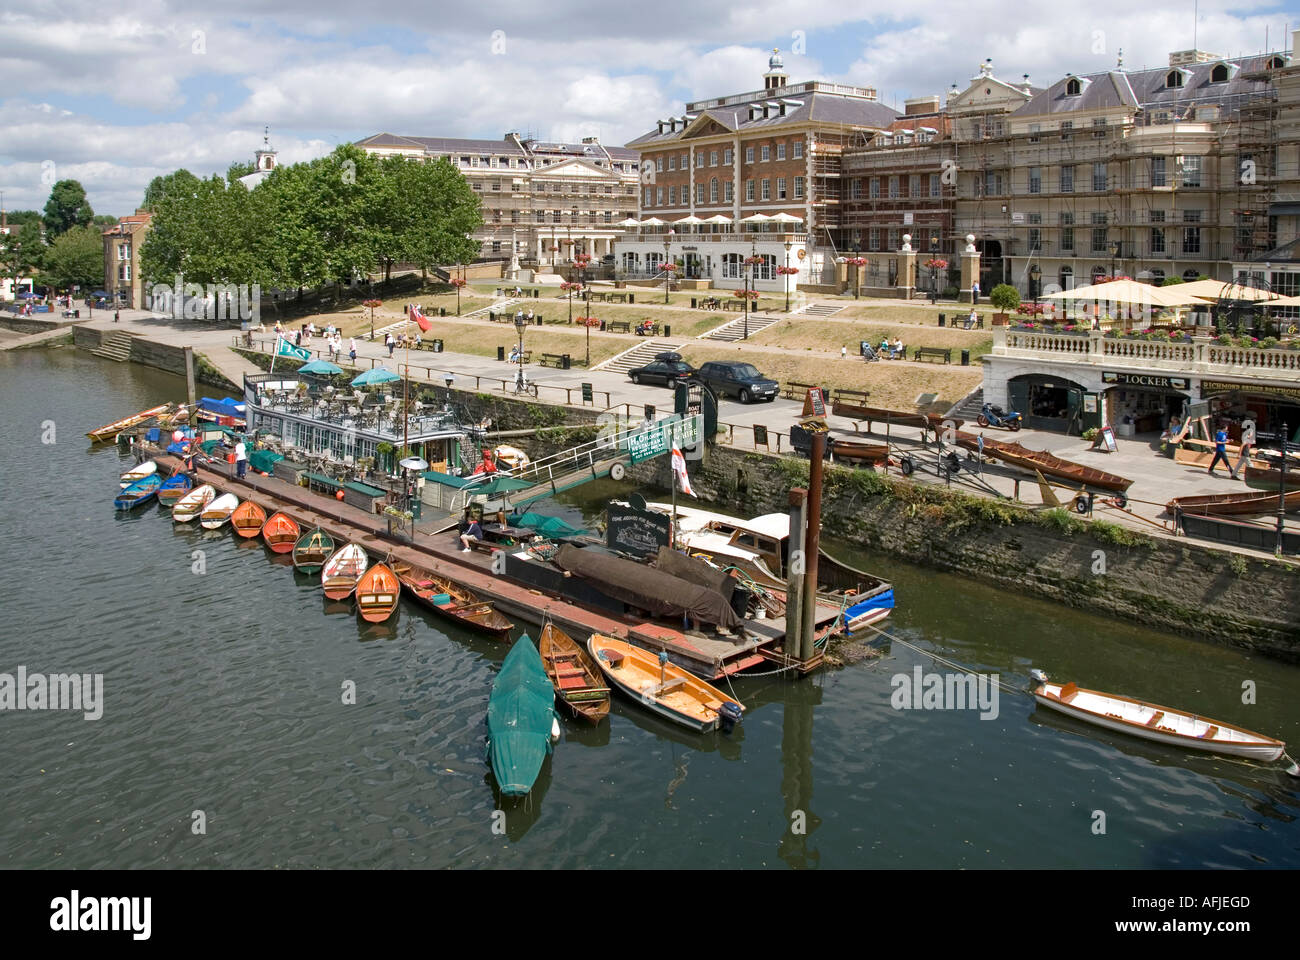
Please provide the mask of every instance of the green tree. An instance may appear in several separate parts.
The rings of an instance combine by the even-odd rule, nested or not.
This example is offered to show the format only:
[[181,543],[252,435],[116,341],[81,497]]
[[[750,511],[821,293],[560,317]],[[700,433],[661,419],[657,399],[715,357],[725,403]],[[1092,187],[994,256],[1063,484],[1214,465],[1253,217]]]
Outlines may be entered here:
[[1181,277],[1175,276],[1169,276],[1162,281],[1161,286],[1170,286],[1183,283],[1184,282]]
[[8,225],[12,228],[21,226],[30,223],[34,223],[39,226],[42,225],[42,216],[40,212],[35,210],[15,210],[7,212],[6,217]]
[[251,162],[240,162],[236,161],[231,163],[226,173],[226,178],[229,183],[233,183],[240,178],[255,172],[255,165]]
[[1005,283],[996,285],[990,293],[990,300],[993,305],[1003,312],[1015,310],[1020,305],[1021,299],[1019,293],[1014,286]]
[[85,290],[93,290],[103,285],[105,264],[102,232],[100,227],[93,225],[73,226],[57,237],[45,253],[41,277],[58,288],[65,289],[78,285]]
[[42,227],[39,219],[29,219],[8,234],[0,235],[0,262],[3,266],[4,275],[14,279],[23,276],[33,276],[42,266],[47,247],[44,240]]
[[90,223],[94,215],[93,210],[87,200],[85,190],[79,182],[74,180],[61,180],[54,184],[44,210],[44,222],[51,241],[74,226],[83,226]]
[[200,182],[195,175],[182,167],[168,175],[155,177],[148,185],[141,205],[143,209],[154,211],[165,196],[185,195],[194,196]]
[[405,206],[406,220],[402,233],[403,258],[417,264],[423,269],[466,262],[473,259],[479,251],[479,245],[472,235],[483,223],[480,198],[472,189],[466,179],[445,157],[433,163],[402,162],[406,168],[401,178],[400,195]]
[[96,215],[91,220],[91,224],[103,227],[114,226],[118,223],[118,218],[111,215]]

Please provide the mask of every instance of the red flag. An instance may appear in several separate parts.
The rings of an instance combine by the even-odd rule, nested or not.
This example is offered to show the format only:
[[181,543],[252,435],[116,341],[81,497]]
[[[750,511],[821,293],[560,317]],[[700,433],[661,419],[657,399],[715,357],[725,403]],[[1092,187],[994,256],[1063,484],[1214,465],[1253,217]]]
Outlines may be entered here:
[[415,304],[410,304],[408,311],[408,316],[410,320],[418,325],[421,332],[429,332],[433,325],[425,318],[419,306]]
[[682,492],[690,496],[695,496],[690,484],[687,472],[686,462],[680,448],[674,445],[671,454],[671,467],[679,482]]

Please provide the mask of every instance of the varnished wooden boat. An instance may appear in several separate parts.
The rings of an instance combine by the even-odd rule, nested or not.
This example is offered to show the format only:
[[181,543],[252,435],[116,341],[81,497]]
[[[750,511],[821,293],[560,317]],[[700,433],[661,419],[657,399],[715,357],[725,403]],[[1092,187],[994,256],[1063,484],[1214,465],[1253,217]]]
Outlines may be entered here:
[[287,553],[292,551],[301,533],[299,525],[290,516],[278,510],[268,518],[261,528],[261,535],[267,546],[275,553]]
[[[1282,472],[1280,468],[1263,465],[1258,467],[1249,462],[1244,468],[1244,476],[1247,486],[1259,490],[1272,491],[1275,495],[1282,484]],[[1288,468],[1286,472],[1286,485],[1288,490],[1295,489],[1300,489],[1300,464],[1288,463]]]
[[155,497],[163,481],[160,474],[155,473],[141,478],[120,491],[114,501],[115,509],[128,510],[142,505]]
[[158,490],[158,500],[161,505],[168,508],[172,507],[192,489],[193,481],[188,475],[181,473],[175,473],[161,484]]
[[657,655],[619,639],[595,633],[588,639],[588,651],[609,683],[649,709],[672,721],[699,732],[707,732],[739,719],[744,708],[737,700],[672,663],[660,660]]
[[1075,683],[1061,684],[1052,682],[1040,671],[1033,671],[1036,684],[1032,694],[1037,702],[1049,708],[1089,723],[1163,744],[1212,753],[1269,761],[1278,760],[1283,754],[1286,746],[1282,741],[1230,724],[1201,717],[1182,711],[1130,698],[1077,687]]
[[119,488],[124,489],[137,481],[157,472],[157,464],[152,460],[147,460],[120,475]]
[[232,514],[239,504],[239,498],[234,494],[226,493],[211,501],[200,515],[200,525],[205,529],[214,530],[219,528],[230,521]]
[[358,582],[355,589],[359,613],[365,621],[378,624],[388,619],[396,609],[400,597],[401,583],[393,571],[385,563],[376,563],[366,570]]
[[318,526],[300,536],[293,546],[293,560],[296,569],[305,574],[318,574],[325,563],[335,550],[335,543],[331,535]]
[[204,484],[191,490],[173,505],[172,512],[173,521],[183,523],[192,521],[202,513],[217,496],[215,488],[208,484]]
[[103,442],[112,441],[120,431],[144,422],[152,418],[168,412],[172,407],[172,403],[166,403],[135,414],[88,432],[86,436],[94,442]]
[[[1124,492],[1132,485],[1133,481],[1113,474],[1057,457],[1047,452],[1028,449],[1017,443],[1005,442],[984,437],[983,454],[1002,462],[1028,470],[1042,473],[1044,477],[1051,477],[1101,489]],[[978,452],[980,448],[978,435],[957,431],[955,438],[956,444],[968,450]]]
[[893,426],[914,426],[938,432],[948,429],[958,430],[965,422],[961,419],[945,417],[937,414],[911,413],[871,407],[841,399],[834,399],[831,406],[831,414],[861,421],[887,423]]
[[586,650],[551,622],[543,626],[538,645],[544,667],[562,705],[577,718],[596,724],[608,715],[610,707],[610,691],[599,670]]
[[890,446],[886,443],[872,443],[841,439],[832,437],[829,442],[832,455],[839,460],[863,461],[873,463],[881,463],[888,459]]
[[250,539],[259,535],[266,520],[266,512],[261,506],[250,500],[244,500],[232,513],[230,521],[237,535],[244,538]]
[[354,543],[348,543],[334,552],[326,561],[321,570],[322,585],[326,597],[332,600],[342,600],[352,594],[368,565],[368,557],[364,548]]
[[493,606],[492,602],[480,600],[472,591],[422,568],[402,562],[394,562],[393,569],[406,588],[409,595],[433,611],[467,628],[490,635],[499,640],[508,640],[513,624]]
[[[1172,515],[1177,509],[1189,514],[1218,516],[1277,514],[1279,496],[1277,489],[1270,491],[1251,490],[1243,492],[1179,497],[1171,499],[1166,505],[1166,510]],[[1294,512],[1300,509],[1300,489],[1286,491],[1285,497],[1285,512]]]

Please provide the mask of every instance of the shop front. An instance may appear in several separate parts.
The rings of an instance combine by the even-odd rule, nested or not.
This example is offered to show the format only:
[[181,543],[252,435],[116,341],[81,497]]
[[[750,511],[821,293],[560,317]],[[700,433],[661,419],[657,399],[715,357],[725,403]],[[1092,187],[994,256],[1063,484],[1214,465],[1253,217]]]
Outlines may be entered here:
[[1024,414],[1025,427],[1074,434],[1102,424],[1097,394],[1089,391],[1083,385],[1058,375],[1038,374],[1027,374],[1011,378],[1006,384],[1010,409]]
[[1102,371],[1106,422],[1113,426],[1118,436],[1130,436],[1161,433],[1172,416],[1183,416],[1191,394],[1191,380],[1187,377],[1107,371]]
[[1285,433],[1294,441],[1300,436],[1300,386],[1252,384],[1204,379],[1200,383],[1201,398],[1210,402],[1209,412],[1212,419],[1227,423],[1230,437],[1235,443],[1240,437],[1240,424],[1246,420],[1254,420],[1260,442],[1266,442]]

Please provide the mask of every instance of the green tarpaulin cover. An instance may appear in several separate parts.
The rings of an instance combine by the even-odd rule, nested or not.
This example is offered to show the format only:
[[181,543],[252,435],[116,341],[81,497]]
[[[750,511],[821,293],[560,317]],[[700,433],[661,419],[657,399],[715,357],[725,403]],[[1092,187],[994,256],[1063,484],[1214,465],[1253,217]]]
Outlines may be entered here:
[[532,529],[542,535],[553,539],[558,538],[578,536],[588,532],[584,529],[574,527],[558,517],[547,516],[531,512],[527,512],[519,515],[513,515],[508,518],[510,525]]
[[257,472],[271,473],[277,461],[284,459],[283,455],[269,450],[256,450],[249,457],[249,467]]
[[550,738],[554,713],[554,690],[545,672],[541,657],[530,638],[525,634],[514,645],[507,655],[493,686],[487,716],[491,764],[502,793],[507,796],[522,796],[530,791],[552,746]]

